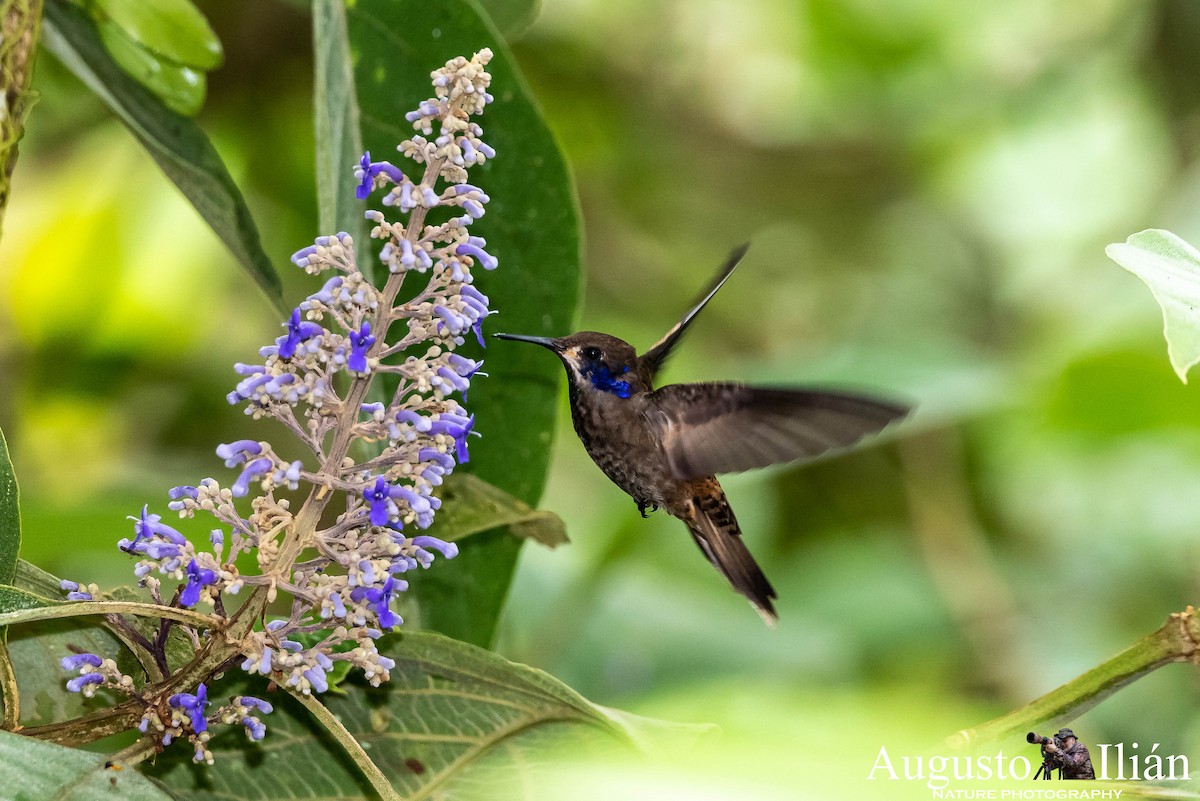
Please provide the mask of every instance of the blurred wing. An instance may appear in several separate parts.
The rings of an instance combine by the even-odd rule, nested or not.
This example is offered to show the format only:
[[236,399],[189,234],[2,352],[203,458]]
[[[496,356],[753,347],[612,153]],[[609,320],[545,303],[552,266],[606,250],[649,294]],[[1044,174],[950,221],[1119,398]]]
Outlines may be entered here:
[[908,414],[907,406],[848,393],[784,389],[760,388],[724,383],[672,385],[658,389],[651,397],[664,425],[663,443],[673,475],[680,479],[691,479],[716,474],[740,471],[800,460],[809,460],[833,451],[847,448]]
[[639,370],[646,382],[650,383],[693,320],[725,283],[748,251],[749,242],[738,247],[732,252],[714,280],[711,286],[689,312],[638,360]]

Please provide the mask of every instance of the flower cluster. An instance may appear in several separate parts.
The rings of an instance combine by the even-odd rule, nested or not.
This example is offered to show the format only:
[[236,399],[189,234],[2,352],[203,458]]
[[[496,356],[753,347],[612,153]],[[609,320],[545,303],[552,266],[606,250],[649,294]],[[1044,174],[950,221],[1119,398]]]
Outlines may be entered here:
[[[403,622],[391,606],[413,571],[457,554],[457,545],[418,532],[431,524],[440,504],[437,489],[457,465],[467,461],[476,418],[460,404],[482,363],[457,352],[471,333],[480,343],[489,300],[473,286],[473,269],[497,267],[483,239],[468,232],[489,200],[485,192],[466,182],[469,168],[495,156],[474,119],[491,100],[486,48],[471,59],[456,58],[432,74],[435,95],[407,116],[416,133],[397,148],[418,166],[411,176],[392,164],[364,155],[354,171],[360,200],[382,191],[380,206],[393,212],[367,211],[386,276],[376,286],[362,273],[355,242],[345,233],[321,237],[291,258],[305,272],[333,274],[293,311],[274,343],[260,350],[261,361],[235,366],[240,380],[227,398],[255,418],[270,417],[282,423],[303,444],[303,457],[285,456],[267,441],[240,440],[219,446],[216,453],[237,475],[227,486],[212,478],[170,490],[168,508],[183,518],[207,517],[216,522],[201,547],[146,508],[134,518],[133,537],[120,540],[119,549],[138,558],[135,574],[157,603],[208,614],[225,629],[250,607],[256,619],[286,596],[291,608],[263,625],[246,625],[224,662],[173,694],[147,698],[140,728],[165,744],[184,737],[194,744],[197,761],[210,761],[208,723],[241,724],[251,739],[261,739],[269,703],[243,696],[210,713],[206,680],[232,664],[298,693],[325,692],[338,662],[358,668],[377,686],[396,664],[376,649],[376,639]],[[112,661],[86,654],[64,658],[63,668],[80,672],[67,687],[88,695],[105,686],[141,698],[132,677],[120,674]],[[153,640],[131,628],[130,638],[165,666],[165,641],[171,625],[181,625],[199,648],[203,629],[167,620]],[[407,274],[423,273],[426,285],[407,301],[397,299]],[[92,600],[99,588],[63,582],[71,600]],[[234,612],[225,607],[244,588],[249,595]],[[304,498],[295,512],[290,494]],[[324,511],[337,498],[337,514]]]
[[[206,684],[201,683],[195,694],[177,693],[169,695],[164,706],[148,705],[137,727],[143,733],[153,732],[164,747],[176,739],[186,739],[194,745],[195,761],[212,763],[213,757],[206,745],[211,736],[207,728],[210,722],[242,725],[249,740],[261,740],[265,734],[265,726],[258,715],[272,712],[271,703],[251,696],[237,696],[230,699],[229,703],[211,712],[207,712],[208,701]],[[82,652],[61,659],[62,669],[79,674],[67,682],[67,689],[91,698],[99,688],[109,688],[130,697],[140,697],[131,676],[120,671],[113,659]]]

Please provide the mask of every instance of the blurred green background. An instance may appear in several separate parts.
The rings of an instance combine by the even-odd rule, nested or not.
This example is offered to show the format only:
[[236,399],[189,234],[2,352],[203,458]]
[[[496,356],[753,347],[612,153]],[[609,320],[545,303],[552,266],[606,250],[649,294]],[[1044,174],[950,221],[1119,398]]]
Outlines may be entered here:
[[[674,720],[721,723],[723,734],[653,777],[629,773],[664,799],[840,797],[836,780],[864,778],[883,743],[896,754],[935,748],[941,737],[1027,702],[1111,655],[1199,596],[1200,403],[1169,369],[1157,307],[1142,284],[1104,258],[1103,246],[1151,226],[1200,242],[1200,8],[1195,2],[763,0],[546,0],[540,18],[513,48],[574,168],[586,223],[587,292],[580,327],[610,332],[645,348],[671,325],[734,244],[753,241],[747,261],[694,327],[665,379],[834,384],[872,389],[917,403],[917,415],[876,446],[813,465],[728,477],[725,484],[751,546],[779,591],[780,628],[771,632],[704,562],[680,525],[661,513],[648,519],[587,460],[564,411],[544,505],[565,518],[573,543],[555,551],[526,548],[501,627],[500,652],[551,672],[597,702]],[[279,320],[217,241],[117,122],[45,53],[0,246],[0,419],[22,484],[26,558],[62,575],[112,586],[129,581],[129,564],[113,546],[143,502],[164,503],[166,488],[221,471],[215,444],[264,433],[224,400],[239,362],[276,335]],[[308,19],[294,3],[200,2],[228,52],[200,118],[246,193],[293,303],[316,286],[286,260],[316,235]],[[1167,666],[1073,722],[1087,742],[1148,741],[1200,758],[1200,683],[1193,667]],[[595,786],[622,797],[611,773]]]

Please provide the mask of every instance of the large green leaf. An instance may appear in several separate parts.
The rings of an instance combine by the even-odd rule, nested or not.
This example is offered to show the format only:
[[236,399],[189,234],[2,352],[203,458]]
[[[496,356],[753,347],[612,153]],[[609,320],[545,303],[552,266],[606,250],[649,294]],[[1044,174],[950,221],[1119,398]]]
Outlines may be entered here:
[[0,585],[0,615],[20,612],[26,610],[58,605],[62,602],[22,589],[8,585]]
[[1115,262],[1144,281],[1161,307],[1164,321],[1164,335],[1167,341],[1169,359],[1179,378],[1186,384],[1188,370],[1200,360],[1200,252],[1179,237],[1167,231],[1151,229],[1130,236],[1125,243],[1113,243],[1105,251]]
[[[18,563],[21,535],[18,486],[3,434],[0,430],[0,583],[9,583],[15,578]],[[3,709],[3,728],[15,728],[19,723],[19,704],[13,702],[20,693],[7,644],[7,628],[0,628],[0,703]]]
[[[354,88],[354,77],[347,31],[345,3],[341,0],[313,0],[314,110],[319,228],[322,233],[347,232],[365,250],[369,230],[364,217],[364,203],[356,198],[352,168],[363,152],[358,103]],[[370,279],[374,278],[378,262],[370,258],[359,258],[359,269]]]
[[[65,689],[65,681],[71,676],[60,669],[59,661],[68,654],[86,652],[124,659],[125,649],[119,640],[104,628],[102,618],[89,617],[39,622],[35,625],[9,627],[8,645],[22,702],[22,723],[29,727],[59,722],[94,711],[103,703],[103,698],[86,699]],[[30,608],[49,603],[60,592],[57,579],[22,560],[17,566],[15,586],[0,588],[0,613]]]
[[533,540],[552,548],[568,541],[563,521],[552,512],[534,509],[517,498],[472,474],[461,472],[450,476],[439,489],[438,493],[442,506],[432,526],[426,533],[450,542],[459,542],[470,536],[496,528],[507,527],[518,537]]
[[[495,273],[479,273],[476,284],[499,313],[488,329],[539,335],[560,335],[570,332],[579,295],[579,217],[571,180],[562,154],[536,106],[509,50],[473,2],[429,3],[422,0],[360,0],[348,8],[347,16],[364,147],[380,160],[413,132],[403,115],[432,93],[428,74],[451,58],[490,47],[496,55],[489,67],[495,99],[480,121],[498,156],[473,172],[472,180],[491,196],[487,215],[473,227],[501,263]],[[544,486],[556,413],[558,369],[555,363],[523,348],[496,343],[486,350],[487,379],[473,383],[468,406],[477,411],[482,440],[473,446],[467,470],[534,507]],[[472,538],[454,564],[441,566],[439,578],[413,586],[424,625],[483,646],[490,643],[521,543],[493,530]]]
[[19,491],[3,432],[0,430],[0,584],[7,584],[12,582],[16,574],[21,538],[21,529],[19,505]]
[[221,43],[201,12],[190,0],[154,0],[150,2],[130,2],[126,0],[93,0],[92,13],[100,18],[104,18],[120,29],[129,40],[163,58],[181,65],[205,71],[219,67],[224,59]]
[[156,54],[128,38],[123,30],[109,21],[97,22],[99,36],[109,54],[118,66],[164,102],[166,107],[184,116],[195,116],[203,106],[206,93],[206,77],[203,71],[162,59]]
[[16,567],[14,585],[23,590],[48,598],[56,598],[61,592],[60,579],[52,574],[25,560],[19,560]]
[[48,0],[45,6],[44,42],[49,49],[115,112],[251,276],[281,311],[286,311],[282,303],[280,281],[259,240],[258,232],[244,199],[212,144],[196,123],[167,109],[162,101],[119,68],[102,45],[95,25],[80,8],[60,0]]
[[105,755],[77,750],[6,732],[0,732],[0,784],[4,798],[13,801],[111,801],[116,798],[125,801],[171,801],[171,796],[136,771],[108,765]]
[[[643,751],[666,744],[689,745],[705,728],[668,725],[613,712],[594,705],[543,672],[507,661],[493,653],[431,633],[405,634],[386,650],[397,663],[390,683],[376,690],[348,682],[345,696],[322,698],[407,801],[433,798],[442,799],[550,798],[538,787],[544,771],[558,761],[605,754],[610,749]],[[350,762],[321,736],[305,710],[280,692],[269,696],[277,708],[267,720],[268,732],[260,747],[250,744],[236,731],[214,738],[211,744],[216,760],[215,768],[193,767],[186,749],[170,749],[151,773],[188,799],[353,799],[371,797]]]
[[459,472],[450,477],[438,491],[443,504],[428,534],[460,544],[459,556],[451,563],[435,565],[434,569],[409,576],[412,588],[403,598],[399,610],[407,624],[443,631],[453,631],[459,639],[484,644],[491,638],[495,623],[494,618],[480,613],[477,605],[481,599],[503,598],[509,579],[508,571],[495,569],[488,561],[496,551],[507,550],[513,537],[530,539],[552,548],[568,541],[562,519],[550,512],[533,509],[516,498],[473,475]]

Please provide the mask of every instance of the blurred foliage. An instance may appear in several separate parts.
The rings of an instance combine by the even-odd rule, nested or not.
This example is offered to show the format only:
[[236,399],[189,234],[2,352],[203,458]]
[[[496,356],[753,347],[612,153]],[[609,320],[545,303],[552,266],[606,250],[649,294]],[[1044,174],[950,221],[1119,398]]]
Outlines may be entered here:
[[123,0],[91,0],[80,4],[95,22],[101,39],[112,58],[132,77],[164,101],[169,108],[181,114],[193,115],[203,106],[206,83],[205,72],[219,67],[223,57],[220,42],[201,13],[189,0],[156,0],[150,3],[130,3]]
[[[1198,597],[1200,405],[1170,371],[1155,303],[1138,281],[1105,258],[1103,247],[1151,226],[1200,242],[1200,7],[1187,0],[977,3],[764,0],[751,5],[704,0],[550,2],[513,47],[573,166],[586,220],[587,299],[582,328],[608,331],[645,348],[675,320],[734,243],[754,242],[746,263],[694,327],[666,379],[844,384],[913,399],[917,417],[879,446],[801,469],[777,469],[724,481],[750,544],[780,592],[781,627],[769,632],[702,560],[678,523],[660,514],[648,520],[590,464],[562,418],[543,505],[565,518],[573,544],[553,551],[525,548],[501,632],[503,654],[547,670],[589,698],[665,718],[725,724],[720,744],[639,787],[703,788],[712,798],[792,798],[801,781],[814,797],[844,797],[818,776],[865,774],[881,742],[930,742],[1046,692],[1118,650]],[[0,416],[22,488],[26,558],[70,578],[121,582],[129,568],[113,546],[133,511],[171,486],[218,470],[212,447],[250,432],[247,420],[224,404],[233,361],[246,360],[279,323],[215,239],[103,110],[45,56],[35,78],[44,96],[29,124],[0,250]],[[209,74],[209,104],[199,115],[262,223],[264,246],[277,264],[316,233],[307,17],[294,3],[199,2],[225,47],[225,65]],[[1192,667],[1172,665],[1128,687],[1072,724],[1092,741],[1150,740],[1167,753],[1200,753],[1200,684]],[[304,276],[285,272],[285,298],[309,292]]]

